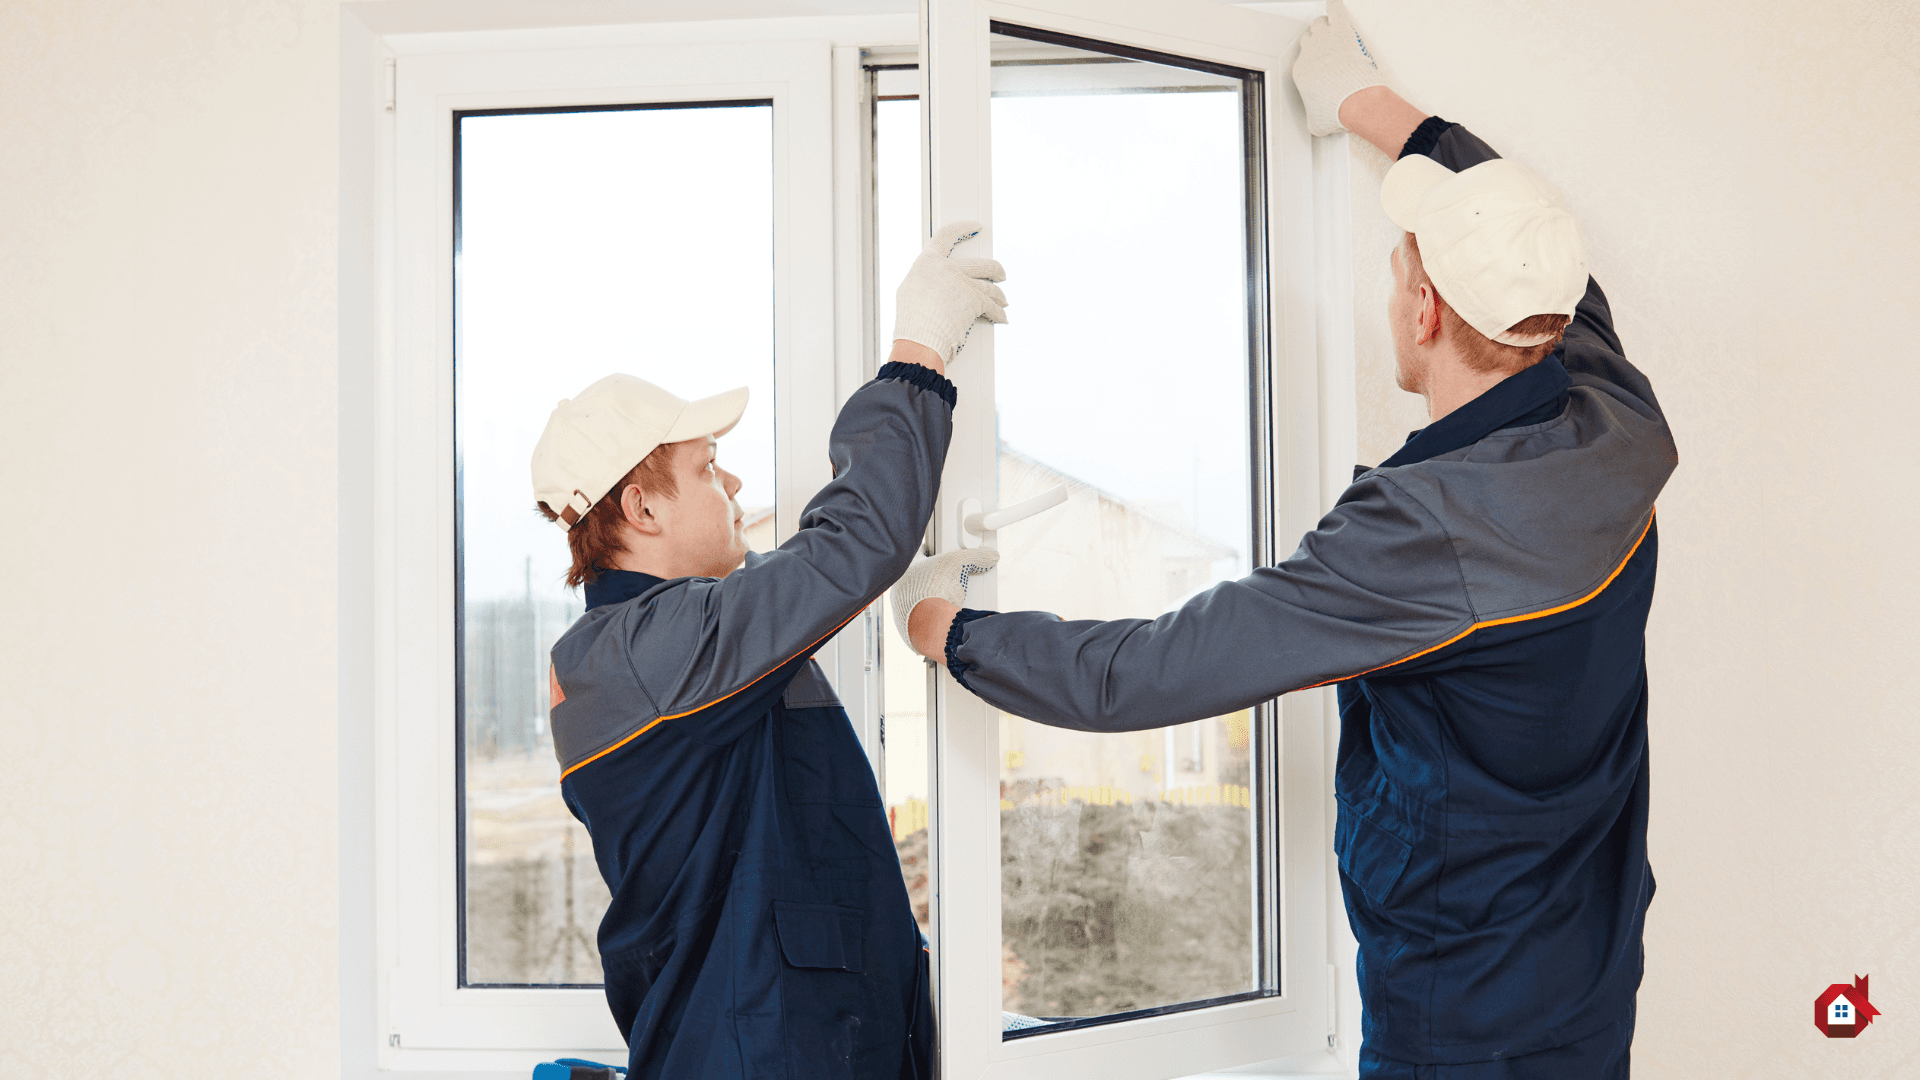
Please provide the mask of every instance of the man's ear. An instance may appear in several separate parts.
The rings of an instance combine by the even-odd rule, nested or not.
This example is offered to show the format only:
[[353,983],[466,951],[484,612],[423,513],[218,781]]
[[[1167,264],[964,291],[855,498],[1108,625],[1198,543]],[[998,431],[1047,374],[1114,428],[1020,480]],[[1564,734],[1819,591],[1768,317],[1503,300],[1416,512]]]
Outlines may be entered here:
[[1439,307],[1440,301],[1437,293],[1428,285],[1424,284],[1420,286],[1420,303],[1416,310],[1419,323],[1414,340],[1416,344],[1423,345],[1438,339],[1441,326]]
[[652,535],[660,533],[660,524],[651,507],[646,502],[640,488],[636,485],[628,484],[623,487],[620,494],[620,506],[623,519],[627,525],[644,534]]

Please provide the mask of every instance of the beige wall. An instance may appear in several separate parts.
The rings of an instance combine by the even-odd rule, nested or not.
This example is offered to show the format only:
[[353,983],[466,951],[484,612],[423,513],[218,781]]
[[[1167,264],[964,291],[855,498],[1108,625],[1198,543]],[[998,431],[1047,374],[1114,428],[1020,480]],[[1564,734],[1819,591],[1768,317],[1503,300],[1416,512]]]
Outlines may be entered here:
[[80,3],[19,0],[0,5],[0,485],[7,507],[0,554],[8,575],[0,619],[0,1075],[239,1076],[270,1060],[299,1078],[333,1074],[337,1058],[335,673],[335,312],[337,51],[334,3],[263,0]]
[[[335,601],[337,36],[333,1],[163,0],[84,4],[16,0],[0,9],[0,468],[9,509],[0,552],[12,575],[0,613],[0,1071],[171,1077],[253,1074],[262,1060],[290,1078],[337,1075]],[[1920,917],[1914,616],[1920,589],[1895,544],[1917,534],[1911,389],[1920,221],[1920,55],[1912,6],[1890,0],[1833,8],[1826,23],[1783,1],[1594,4],[1356,0],[1357,16],[1407,94],[1558,180],[1583,216],[1629,352],[1654,375],[1678,432],[1684,462],[1660,507],[1664,574],[1651,635],[1658,894],[1649,931],[1638,1075],[1660,1077],[1890,1076],[1920,1055]],[[1379,322],[1387,235],[1371,203],[1382,162],[1362,155],[1355,170],[1361,461],[1380,459],[1419,416],[1388,384]],[[1864,973],[1886,1018],[1852,1043],[1819,1039],[1808,1014],[1819,988]]]
[[[1920,589],[1910,550],[1920,525],[1912,463],[1920,448],[1914,381],[1920,277],[1920,6],[1894,0],[1845,5],[1763,2],[1518,3],[1507,0],[1350,0],[1356,20],[1408,99],[1475,132],[1560,185],[1581,217],[1627,353],[1651,375],[1675,430],[1682,463],[1659,503],[1661,578],[1649,635],[1653,801],[1651,855],[1659,887],[1649,918],[1634,1073],[1637,1077],[1911,1077],[1919,1066],[1920,994],[1920,642],[1914,629]],[[1376,210],[1384,157],[1357,151],[1354,174],[1361,462],[1378,463],[1423,419],[1417,399],[1394,391],[1383,321],[1391,227]],[[1884,1018],[1853,1041],[1824,1039],[1811,1025],[1815,994],[1864,973]]]

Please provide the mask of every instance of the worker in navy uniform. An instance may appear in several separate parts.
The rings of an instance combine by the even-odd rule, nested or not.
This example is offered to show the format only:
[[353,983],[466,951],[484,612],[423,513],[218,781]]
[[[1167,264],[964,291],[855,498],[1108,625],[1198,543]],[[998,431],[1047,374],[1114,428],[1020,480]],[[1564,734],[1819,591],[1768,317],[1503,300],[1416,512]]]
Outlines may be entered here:
[[745,388],[690,403],[631,375],[611,375],[555,409],[532,457],[538,509],[565,529],[573,561],[568,583],[585,587],[587,611],[552,648],[551,725],[565,803],[587,829],[612,901],[597,934],[608,1003],[629,1049],[629,1080],[894,1080],[932,1075],[928,966],[868,757],[812,653],[898,578],[921,546],[950,438],[955,392],[944,371],[977,318],[1005,321],[998,263],[951,257],[951,249],[978,227],[960,222],[935,236],[901,283],[892,358],[841,410],[828,441],[835,478],[807,504],[792,538],[771,553],[747,553],[737,479],[718,462],[717,442],[741,417]]
[[1384,211],[1406,234],[1390,253],[1394,287],[1387,309],[1401,388],[1424,395],[1431,421],[1379,467],[1365,468],[1288,560],[1209,590],[1160,618],[1100,622],[965,609],[959,576],[936,560],[908,572],[895,599],[913,646],[999,710],[1056,726],[1106,732],[1146,729],[1227,714],[1293,690],[1337,683],[1341,720],[1334,843],[1350,923],[1359,944],[1358,980],[1363,1006],[1360,1076],[1385,1080],[1618,1080],[1628,1075],[1645,912],[1655,889],[1646,849],[1649,780],[1644,632],[1655,581],[1654,501],[1677,463],[1674,442],[1648,379],[1625,360],[1606,297],[1588,272],[1585,239],[1552,184],[1494,151],[1464,128],[1415,109],[1387,87],[1338,0],[1305,36],[1294,72],[1315,135],[1350,129],[1397,159],[1382,183]]

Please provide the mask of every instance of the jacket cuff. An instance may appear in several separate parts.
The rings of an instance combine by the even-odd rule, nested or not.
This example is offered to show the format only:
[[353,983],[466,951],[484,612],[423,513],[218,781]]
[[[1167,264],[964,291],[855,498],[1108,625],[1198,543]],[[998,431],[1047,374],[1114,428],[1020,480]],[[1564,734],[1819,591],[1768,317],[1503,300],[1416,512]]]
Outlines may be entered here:
[[1431,155],[1440,137],[1453,124],[1437,116],[1429,115],[1407,139],[1398,156],[1403,157],[1413,154]]
[[955,616],[950,625],[945,645],[945,661],[950,674],[965,688],[972,691],[964,676],[971,666],[957,658],[957,650],[963,638],[965,626],[972,621],[998,614],[994,611],[970,609],[961,609]]
[[917,387],[935,392],[944,399],[950,408],[956,406],[957,392],[955,386],[943,376],[921,365],[895,361],[889,361],[881,367],[875,377],[875,381],[898,379]]

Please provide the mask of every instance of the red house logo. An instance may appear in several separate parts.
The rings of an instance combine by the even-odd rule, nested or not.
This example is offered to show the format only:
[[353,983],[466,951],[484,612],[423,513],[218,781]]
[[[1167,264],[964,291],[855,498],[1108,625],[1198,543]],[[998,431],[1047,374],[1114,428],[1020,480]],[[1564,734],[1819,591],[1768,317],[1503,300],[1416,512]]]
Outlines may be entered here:
[[1832,984],[1815,1000],[1815,1025],[1828,1038],[1852,1038],[1870,1024],[1879,1011],[1868,1001],[1868,976],[1856,976],[1853,984],[1839,983]]

